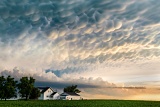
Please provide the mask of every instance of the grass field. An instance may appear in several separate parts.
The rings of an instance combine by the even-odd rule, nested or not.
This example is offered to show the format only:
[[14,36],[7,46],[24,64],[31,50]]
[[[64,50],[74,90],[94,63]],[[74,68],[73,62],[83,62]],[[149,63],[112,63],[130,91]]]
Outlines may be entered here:
[[160,107],[160,101],[134,101],[112,100],[89,100],[73,101],[63,101],[59,100],[61,101],[0,101],[0,107]]

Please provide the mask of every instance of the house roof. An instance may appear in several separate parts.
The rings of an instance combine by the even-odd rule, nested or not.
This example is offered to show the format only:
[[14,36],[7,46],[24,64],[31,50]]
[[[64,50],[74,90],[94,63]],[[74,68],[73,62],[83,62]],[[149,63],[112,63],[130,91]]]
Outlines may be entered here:
[[[68,96],[69,95],[74,96],[80,96],[80,95],[74,92],[64,92],[64,93],[60,94],[63,96]],[[66,95],[64,94],[66,93],[68,95]]]
[[41,89],[41,93],[43,93],[49,89],[50,88],[54,93],[54,90],[50,87],[37,87],[40,91]]
[[56,94],[58,92],[54,92],[50,95],[52,96]]

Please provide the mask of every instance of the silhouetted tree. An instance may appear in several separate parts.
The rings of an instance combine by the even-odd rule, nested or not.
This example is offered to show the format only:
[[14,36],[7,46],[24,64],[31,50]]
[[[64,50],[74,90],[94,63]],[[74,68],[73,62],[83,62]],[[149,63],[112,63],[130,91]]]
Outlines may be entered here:
[[7,78],[4,78],[2,75],[0,78],[0,87],[1,91],[0,89],[0,95],[1,99],[6,99],[4,100],[9,99],[13,97],[16,97],[16,89],[17,81],[13,80],[15,79],[10,77],[12,76],[8,76]]
[[27,100],[29,97],[34,87],[35,79],[33,77],[27,78],[29,77],[23,77],[20,79],[20,83],[18,85],[19,92],[22,98],[25,98]]
[[32,99],[38,99],[39,95],[40,97],[40,93],[39,89],[34,87],[32,90],[29,98]]
[[4,76],[1,76],[0,79],[0,96],[1,100],[4,99],[4,88],[5,80]]
[[78,88],[77,90],[77,85],[71,85],[73,86],[69,86],[65,87],[63,91],[66,92],[71,92],[80,93],[81,92]]

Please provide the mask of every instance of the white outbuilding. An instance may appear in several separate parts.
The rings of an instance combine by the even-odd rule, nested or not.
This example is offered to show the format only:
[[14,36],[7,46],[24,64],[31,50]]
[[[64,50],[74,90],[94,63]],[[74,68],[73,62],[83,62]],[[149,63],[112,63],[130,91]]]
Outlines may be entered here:
[[39,98],[37,99],[42,100],[56,100],[60,99],[60,94],[55,91],[50,87],[36,87],[40,90],[40,94],[41,93]]
[[60,95],[60,99],[63,100],[82,100],[82,98],[79,94],[72,92],[65,92],[61,94]]

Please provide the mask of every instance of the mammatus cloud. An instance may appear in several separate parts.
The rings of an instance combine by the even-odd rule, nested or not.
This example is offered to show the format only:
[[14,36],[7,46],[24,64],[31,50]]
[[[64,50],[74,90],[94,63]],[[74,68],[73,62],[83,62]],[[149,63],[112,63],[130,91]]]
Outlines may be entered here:
[[[63,81],[68,77],[74,77],[71,79],[79,79],[80,77],[87,78],[93,77],[94,79],[100,77],[106,81],[134,83],[138,75],[139,82],[146,81],[145,75],[148,79],[148,82],[159,81],[159,68],[160,44],[159,40],[160,28],[160,15],[159,17],[160,3],[155,0],[147,0],[135,1],[121,0],[117,1],[109,0],[87,0],[89,1],[81,0],[61,0],[57,1],[53,0],[15,0],[17,1],[9,0],[0,0],[0,26],[2,26],[0,29],[0,66],[1,74],[9,73],[16,77],[19,77],[16,75],[33,75],[39,80],[54,81],[54,82]],[[19,69],[19,71],[12,70],[16,65]],[[9,70],[10,72],[3,70]]]

